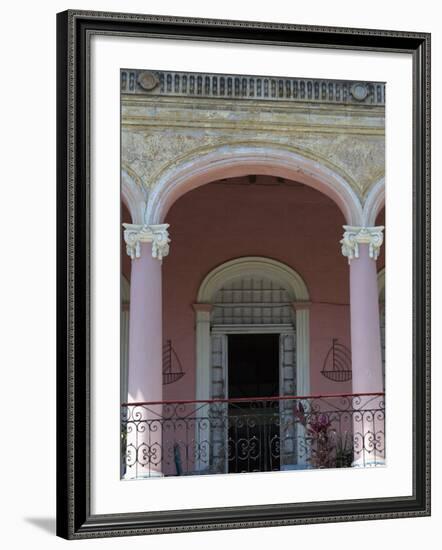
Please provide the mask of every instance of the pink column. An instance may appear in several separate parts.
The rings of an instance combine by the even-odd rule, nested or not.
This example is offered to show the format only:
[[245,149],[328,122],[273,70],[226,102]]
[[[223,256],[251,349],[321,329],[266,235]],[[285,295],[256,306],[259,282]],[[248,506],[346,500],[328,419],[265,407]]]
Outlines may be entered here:
[[151,256],[151,243],[141,243],[141,257],[132,261],[131,274],[131,296],[129,342],[129,373],[128,390],[130,402],[151,401],[160,401],[162,397],[162,289],[161,262]]
[[[342,253],[349,258],[350,270],[350,304],[351,326],[352,382],[352,390],[353,394],[378,393],[383,392],[383,385],[378,291],[376,261],[383,239],[382,233],[383,227],[360,228],[344,226],[346,230],[342,242]],[[365,466],[385,464],[384,433],[384,413],[380,410],[385,398],[374,396],[353,397],[353,406],[356,411],[353,416],[354,466]]]
[[381,352],[379,307],[376,262],[369,255],[369,244],[359,244],[359,258],[350,261],[350,304],[351,326],[352,376],[353,393],[382,392],[382,363]]
[[[128,385],[129,403],[162,402],[162,356],[163,352],[162,331],[162,285],[161,260],[168,252],[167,226],[135,226],[127,224],[125,234],[128,253],[132,258],[131,270]],[[141,404],[128,407],[126,472],[125,479],[132,479],[162,475],[162,425],[161,421],[162,405]]]

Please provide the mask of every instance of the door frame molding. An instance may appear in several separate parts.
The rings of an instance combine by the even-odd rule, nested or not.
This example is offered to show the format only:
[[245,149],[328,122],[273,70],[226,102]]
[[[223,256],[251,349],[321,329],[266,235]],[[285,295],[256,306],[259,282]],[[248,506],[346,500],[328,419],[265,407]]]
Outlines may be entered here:
[[[286,324],[234,325],[214,325],[210,333],[210,341],[213,334],[222,337],[224,341],[221,352],[222,356],[221,362],[223,373],[223,398],[228,399],[229,395],[228,356],[229,352],[228,339],[228,335],[241,334],[276,334],[279,336],[278,347],[278,366],[279,396],[285,395],[284,386],[284,364],[282,350],[282,337],[287,336],[294,336],[295,348],[297,344],[295,327],[291,323]],[[225,473],[228,473],[228,447],[225,443],[224,450],[225,453],[224,460]],[[295,371],[295,386],[298,382],[297,367],[297,354],[295,349],[296,355],[293,360]],[[280,466],[281,472],[284,468],[282,462],[283,457],[281,452],[280,461]],[[213,366],[211,360],[209,369],[211,374]],[[296,386],[296,394],[301,395],[307,395],[305,393],[300,394]],[[228,436],[226,431],[224,435],[224,440],[227,441]],[[205,433],[204,438],[210,438],[210,434]],[[211,392],[213,387],[211,381]]]

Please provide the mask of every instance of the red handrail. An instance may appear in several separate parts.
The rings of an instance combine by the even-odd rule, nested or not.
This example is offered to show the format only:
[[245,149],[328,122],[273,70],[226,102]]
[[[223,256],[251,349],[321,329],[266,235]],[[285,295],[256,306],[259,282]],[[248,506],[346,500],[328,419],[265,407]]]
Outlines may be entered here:
[[121,407],[128,406],[156,405],[179,404],[217,403],[232,403],[256,401],[296,400],[319,399],[342,397],[368,397],[385,396],[385,392],[372,392],[370,393],[357,393],[335,394],[323,394],[299,396],[275,396],[263,397],[241,398],[235,398],[229,399],[224,398],[201,400],[179,400],[159,401],[123,403],[122,402]]

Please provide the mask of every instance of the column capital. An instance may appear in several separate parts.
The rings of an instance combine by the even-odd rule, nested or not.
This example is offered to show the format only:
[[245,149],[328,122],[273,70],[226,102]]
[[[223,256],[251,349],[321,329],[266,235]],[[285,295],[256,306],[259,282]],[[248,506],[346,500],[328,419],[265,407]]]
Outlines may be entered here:
[[141,257],[141,243],[152,243],[152,257],[162,260],[169,252],[169,246],[170,240],[168,230],[169,224],[142,225],[134,224],[124,223],[124,238],[126,245],[126,249],[127,253],[131,258],[133,260]]
[[383,234],[384,226],[365,227],[359,226],[352,226],[344,225],[344,235],[340,242],[343,255],[348,258],[349,264],[352,259],[359,259],[359,244],[369,244],[369,257],[376,261],[379,255],[380,249],[383,242]]

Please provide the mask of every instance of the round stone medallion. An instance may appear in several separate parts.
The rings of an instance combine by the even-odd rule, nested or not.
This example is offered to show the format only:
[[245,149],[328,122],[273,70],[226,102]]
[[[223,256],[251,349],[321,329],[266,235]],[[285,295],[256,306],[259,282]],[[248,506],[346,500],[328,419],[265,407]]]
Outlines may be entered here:
[[138,82],[139,84],[144,90],[149,91],[153,89],[158,85],[159,81],[156,75],[148,71],[143,71],[145,72],[140,73],[138,77]]
[[356,83],[351,86],[350,94],[358,101],[362,101],[365,100],[369,93],[369,91],[368,86],[364,83]]

